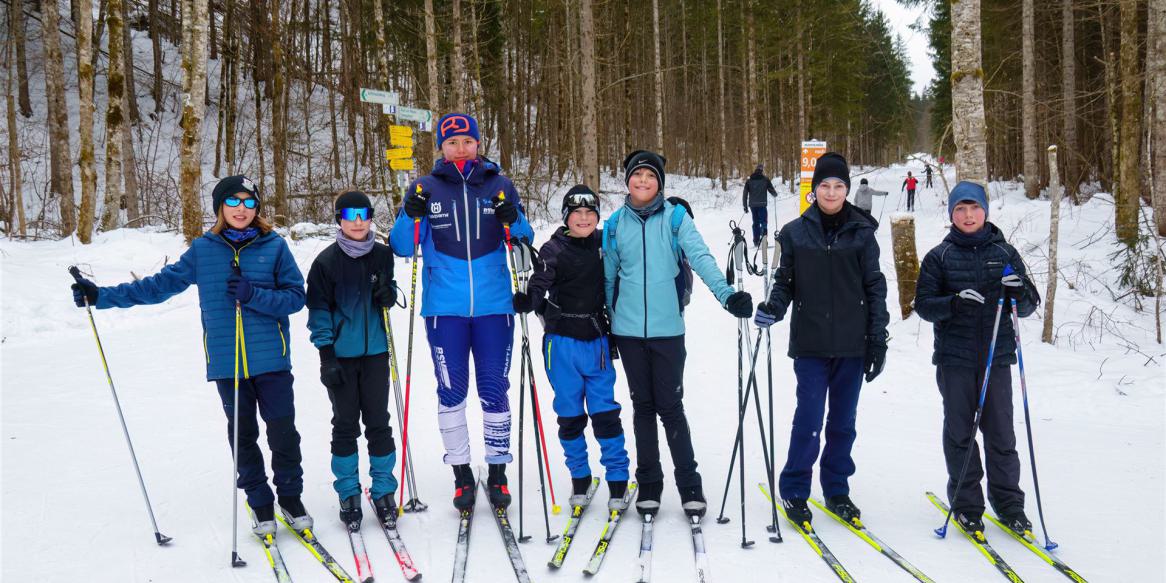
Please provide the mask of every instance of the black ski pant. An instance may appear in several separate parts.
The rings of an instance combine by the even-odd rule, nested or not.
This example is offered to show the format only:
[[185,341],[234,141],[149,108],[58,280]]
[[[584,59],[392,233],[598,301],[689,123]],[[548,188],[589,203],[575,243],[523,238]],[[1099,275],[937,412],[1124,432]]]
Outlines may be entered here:
[[674,475],[678,489],[684,490],[701,487],[701,477],[697,469],[690,431],[683,406],[683,373],[686,356],[685,337],[645,338],[614,336],[628,382],[633,411],[633,425],[636,442],[637,465],[636,478],[641,484],[663,482],[663,474],[660,457],[657,417],[663,425],[674,467]]
[[907,192],[908,201],[907,204],[908,211],[914,212],[916,189],[908,189]]
[[[301,464],[300,437],[295,426],[293,377],[290,371],[277,371],[239,380],[239,438],[237,486],[246,492],[248,504],[253,508],[274,503],[274,495],[267,481],[262,453],[258,444],[259,430],[257,415],[262,417],[266,425],[268,442],[272,455],[273,482],[278,496],[299,496],[303,489],[303,472]],[[234,378],[215,380],[228,423],[228,442],[233,446]]]
[[387,456],[395,451],[395,447],[388,408],[389,398],[389,367],[387,353],[377,355],[337,359],[343,371],[343,385],[328,388],[328,394],[333,407],[331,453],[336,456],[349,456],[357,453],[357,440],[361,433],[360,422],[363,418],[365,436],[368,442],[368,455],[375,457]]
[[[955,513],[965,512],[977,516],[981,515],[986,507],[980,483],[985,474],[972,426],[983,381],[982,369],[939,365],[937,369],[937,381],[944,407],[943,446],[948,475],[947,494]],[[1024,508],[1024,495],[1019,486],[1021,469],[1013,426],[1013,409],[1010,365],[998,365],[991,368],[980,426],[984,441],[988,487],[988,499],[998,516]],[[955,491],[957,481],[970,447],[971,458],[959,492]]]

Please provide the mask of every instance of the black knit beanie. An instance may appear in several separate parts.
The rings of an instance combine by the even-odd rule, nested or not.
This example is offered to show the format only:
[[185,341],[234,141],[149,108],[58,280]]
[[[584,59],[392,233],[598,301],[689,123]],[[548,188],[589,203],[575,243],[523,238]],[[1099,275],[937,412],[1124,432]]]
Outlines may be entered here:
[[827,178],[836,178],[842,180],[850,191],[851,183],[848,164],[846,160],[842,155],[832,152],[827,152],[817,159],[811,185],[811,191],[815,191],[820,183]]
[[217,217],[221,206],[226,199],[231,196],[241,192],[245,192],[249,194],[259,202],[256,208],[257,213],[262,204],[256,184],[245,176],[240,175],[226,177],[222,179],[217,183],[212,192],[212,207],[214,215]]
[[564,197],[561,210],[562,212],[562,220],[566,223],[567,217],[575,210],[582,208],[590,209],[599,215],[600,211],[600,202],[598,197],[592,189],[583,184],[579,184],[574,186],[568,191]]
[[348,208],[369,208],[369,213],[368,221],[373,219],[373,206],[366,194],[360,191],[349,191],[340,195],[335,202],[335,215],[337,223],[339,223],[341,211]]
[[636,150],[627,156],[624,161],[625,175],[625,184],[629,184],[631,177],[635,171],[641,168],[648,168],[655,174],[659,184],[659,191],[663,192],[665,185],[665,169],[666,159],[662,156],[646,150]]

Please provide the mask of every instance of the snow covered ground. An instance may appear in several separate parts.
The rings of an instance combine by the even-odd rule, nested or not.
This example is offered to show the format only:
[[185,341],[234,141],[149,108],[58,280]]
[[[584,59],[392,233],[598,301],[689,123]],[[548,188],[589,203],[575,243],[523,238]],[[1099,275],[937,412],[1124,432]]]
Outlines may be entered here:
[[[164,549],[155,546],[84,312],[72,307],[66,266],[77,263],[102,286],[153,273],[184,251],[179,235],[122,229],[99,235],[89,247],[70,241],[26,243],[0,242],[2,471],[0,579],[51,581],[271,581],[260,547],[245,529],[238,540],[247,569],[229,568],[231,463],[219,401],[204,375],[196,294],[191,290],[161,305],[95,313],[161,529],[176,540]],[[1153,315],[1114,301],[1112,202],[1103,194],[1082,207],[1063,206],[1056,346],[1041,344],[1038,315],[1021,325],[1047,520],[1061,558],[1091,581],[1161,581],[1164,576],[1164,400],[1163,349],[1153,341]],[[916,317],[899,320],[888,219],[906,206],[898,191],[906,166],[854,170],[891,195],[874,199],[893,323],[886,372],[865,388],[859,411],[852,496],[863,510],[864,521],[888,543],[937,581],[993,581],[1001,576],[959,535],[939,541],[931,532],[943,519],[922,494],[944,489],[945,475],[940,445],[941,405],[930,360],[932,327]],[[766,542],[767,507],[755,485],[764,474],[755,424],[748,425],[746,508],[752,549],[741,550],[737,480],[729,490],[728,525],[716,524],[736,421],[736,323],[698,282],[688,317],[687,408],[711,509],[704,524],[714,580],[834,581],[834,574],[786,524],[781,546]],[[425,580],[448,578],[456,529],[449,470],[440,464],[433,377],[424,338],[419,336],[410,436],[422,495],[431,510],[403,518],[399,527]],[[330,409],[301,312],[292,317],[292,351],[297,381],[297,421],[303,440],[306,505],[317,519],[319,537],[354,575],[329,470]],[[1044,294],[1049,202],[1026,200],[1018,188],[994,183],[990,217],[1020,250]],[[531,437],[528,430],[525,532],[535,537],[521,548],[534,580],[577,581],[602,524],[602,511],[587,514],[561,573],[544,567],[554,548],[544,544]],[[699,226],[722,266],[728,249],[730,220],[740,220],[739,183],[726,192],[711,189],[709,180],[669,176],[669,191],[693,200]],[[654,573],[657,582],[694,580],[689,536],[670,477],[656,531]],[[824,541],[859,581],[908,581],[911,577],[820,512],[815,522]],[[509,581],[512,576],[490,515],[481,511],[473,530],[469,581]],[[794,399],[792,365],[785,356],[788,322],[773,328],[777,461],[783,463]],[[935,189],[921,189],[916,216],[919,257],[945,236],[946,208],[938,176]],[[629,581],[638,547],[638,522],[633,515],[620,527],[598,581]],[[1061,581],[1063,577],[1001,532],[988,530],[997,548],[1026,581]],[[285,558],[297,581],[332,580],[287,532],[280,532]],[[395,581],[401,575],[374,524],[363,528],[378,581]],[[550,416],[545,421],[557,496],[564,504],[570,486]],[[1030,517],[1036,520],[1018,389],[1016,423]],[[309,239],[291,243],[303,272],[329,240]],[[797,215],[793,198],[778,202],[775,228]],[[633,445],[626,385],[621,373],[617,393],[625,405],[624,426]],[[408,313],[394,311],[398,346],[404,346]],[[549,416],[551,392],[540,369],[540,400]],[[758,298],[762,279],[752,277],[747,287]],[[561,531],[567,516],[552,516],[552,531]],[[398,279],[407,281],[408,263],[398,262]]]

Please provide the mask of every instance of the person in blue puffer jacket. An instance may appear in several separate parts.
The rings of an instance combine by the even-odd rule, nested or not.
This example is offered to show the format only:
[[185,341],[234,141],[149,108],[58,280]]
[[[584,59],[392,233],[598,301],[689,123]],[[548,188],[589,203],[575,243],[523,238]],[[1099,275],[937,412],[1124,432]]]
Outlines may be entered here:
[[505,507],[510,501],[504,467],[513,459],[509,449],[511,418],[508,394],[514,324],[511,283],[503,225],[509,225],[512,238],[530,240],[534,234],[521,209],[518,194],[510,180],[501,175],[499,165],[477,154],[480,137],[476,120],[467,114],[451,113],[439,119],[436,140],[444,158],[436,162],[431,173],[411,184],[389,238],[396,255],[412,256],[416,229],[424,261],[421,311],[438,382],[438,420],[445,451],[444,462],[452,466],[455,478],[454,506],[459,509],[472,508],[475,498],[468,430],[465,411],[469,380],[469,355],[473,352],[478,393],[483,409],[483,428],[486,460],[489,465],[488,489],[492,504]]
[[[733,292],[688,213],[664,199],[665,159],[656,153],[640,150],[625,158],[625,179],[629,192],[623,207],[615,211],[604,224],[604,265],[607,308],[611,316],[612,334],[625,369],[633,408],[633,426],[636,439],[638,494],[636,508],[642,514],[654,514],[659,508],[663,487],[663,474],[660,462],[657,416],[663,425],[675,468],[674,474],[686,514],[703,517],[706,505],[683,404],[683,374],[686,355],[682,303],[676,278],[680,270],[680,251],[720,303],[738,319],[752,316],[752,298],[744,291]],[[674,212],[682,218],[673,231]]]
[[270,223],[259,214],[262,205],[256,185],[243,175],[221,179],[211,194],[216,223],[177,260],[153,276],[111,287],[99,287],[85,278],[72,285],[75,303],[80,307],[90,304],[100,309],[160,303],[196,284],[198,288],[208,381],[215,381],[228,423],[228,443],[232,440],[236,365],[236,303],[241,307],[243,350],[238,364],[239,418],[238,487],[244,490],[257,519],[256,534],[262,536],[274,532],[274,495],[267,481],[262,453],[258,445],[259,429],[256,413],[263,418],[272,455],[273,481],[281,509],[296,528],[309,528],[313,524],[300,499],[303,487],[299,433],[296,429],[287,317],[305,306],[304,279],[285,241],[273,231]]

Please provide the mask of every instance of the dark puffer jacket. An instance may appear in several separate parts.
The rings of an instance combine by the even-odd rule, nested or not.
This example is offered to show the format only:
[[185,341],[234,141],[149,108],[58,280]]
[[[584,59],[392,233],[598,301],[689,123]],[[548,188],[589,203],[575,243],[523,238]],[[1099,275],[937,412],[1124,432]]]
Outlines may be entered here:
[[337,357],[350,358],[383,354],[388,350],[381,307],[374,304],[372,296],[375,289],[382,280],[394,286],[394,263],[392,249],[377,242],[367,254],[355,259],[346,254],[338,243],[333,243],[317,256],[310,269],[307,282],[308,327],[311,332],[311,340],[317,349],[332,345]]
[[814,204],[800,217],[785,225],[779,233],[780,257],[769,300],[780,320],[792,303],[793,309],[790,327],[789,356],[830,358],[861,357],[865,355],[867,336],[885,340],[889,316],[886,306],[886,280],[880,269],[878,244],[875,239],[876,222],[871,215],[846,202],[848,219],[830,236],[825,233],[819,208]]
[[746,181],[743,188],[743,206],[747,208],[753,206],[767,206],[767,195],[776,197],[777,193],[770,179],[761,172],[754,171]]
[[583,340],[592,340],[606,334],[608,330],[605,302],[604,269],[601,252],[602,236],[598,229],[585,239],[566,235],[566,227],[561,227],[541,248],[539,254],[541,267],[530,280],[528,291],[535,310],[543,319],[546,332]]
[[[953,228],[941,244],[930,251],[923,260],[916,288],[915,308],[922,319],[934,323],[934,344],[933,365],[985,368],[997,305],[1003,290],[1000,281],[1006,265],[1011,264],[1024,281],[1024,294],[1016,300],[1020,317],[1031,316],[1040,302],[1039,294],[1027,274],[1027,269],[1015,248],[1008,244],[1000,230],[990,222],[986,224],[990,232],[980,237],[965,235]],[[1010,316],[1011,307],[1007,304],[1002,315],[992,365],[1016,364],[1014,330]],[[986,302],[969,315],[954,313],[956,295],[964,289],[974,289],[984,296]]]

